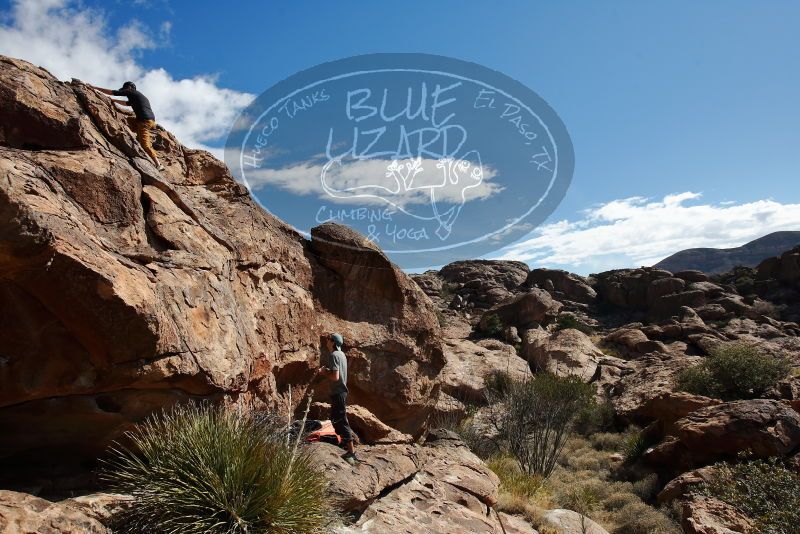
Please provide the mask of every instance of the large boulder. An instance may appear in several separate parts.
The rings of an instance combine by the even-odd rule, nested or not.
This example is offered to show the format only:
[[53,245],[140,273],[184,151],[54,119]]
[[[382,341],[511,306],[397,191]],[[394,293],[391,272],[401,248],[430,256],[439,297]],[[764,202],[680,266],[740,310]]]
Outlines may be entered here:
[[754,532],[754,525],[752,521],[734,507],[717,499],[710,497],[694,496],[680,503],[681,525],[685,534],[740,534]]
[[493,316],[497,317],[504,325],[514,326],[521,330],[532,328],[550,323],[558,314],[562,306],[560,302],[554,300],[546,290],[534,288],[493,306],[486,311],[481,318],[480,328],[486,330]]
[[516,261],[492,260],[466,260],[448,264],[439,271],[438,275],[452,291],[471,306],[480,309],[486,309],[510,298],[520,290],[520,286],[526,279],[529,269],[525,263]]
[[524,380],[530,373],[526,360],[520,357],[513,346],[492,338],[475,340],[468,339],[471,327],[465,322],[455,319],[443,330],[444,340],[444,351],[447,362],[440,375],[442,391],[453,398],[474,403],[483,403],[487,402],[486,377],[496,372],[508,373],[514,380]]
[[528,362],[533,372],[548,371],[560,376],[577,376],[588,382],[594,378],[600,361],[605,355],[592,342],[587,335],[577,329],[563,329],[547,336],[525,336],[522,348],[522,355]]
[[800,245],[776,257],[765,259],[757,268],[756,279],[754,285],[755,292],[762,298],[779,305],[783,308],[780,313],[782,320],[800,322]]
[[[320,337],[331,331],[342,331],[350,364],[351,401],[366,408],[388,426],[419,436],[435,402],[444,360],[435,310],[429,298],[366,239],[345,227],[328,224],[313,231],[311,242],[259,207],[222,164],[205,151],[188,149],[162,128],[154,130],[154,144],[166,169],[159,173],[147,159],[125,121],[108,100],[83,84],[63,84],[44,70],[24,62],[0,57],[0,296],[0,346],[0,479],[38,469],[52,476],[59,469],[83,469],[115,437],[154,410],[191,399],[220,400],[254,406],[268,405],[289,387],[308,389],[320,357]],[[318,397],[328,393],[315,386]]]
[[800,415],[788,405],[776,400],[757,399],[730,402],[698,409],[676,422],[677,434],[682,444],[689,450],[704,454],[733,457],[739,452],[748,451],[756,457],[767,457],[786,454],[795,449],[800,443]]
[[[347,409],[348,421],[352,429],[356,434],[361,443],[371,444],[392,443],[408,443],[412,441],[411,435],[402,433],[380,421],[377,417],[364,407],[353,404],[348,404]],[[315,402],[310,407],[308,419],[325,420],[330,419],[331,411],[330,403]]]
[[[555,299],[562,300],[567,300],[587,304],[593,303],[597,295],[595,291],[583,277],[561,270],[539,268],[533,270],[529,273],[525,282],[525,287],[538,287],[549,290]],[[550,286],[552,290],[548,289]]]
[[800,446],[800,414],[789,405],[777,400],[756,399],[730,402],[697,409],[675,422],[671,434],[660,443],[646,452],[644,457],[648,462],[664,466],[669,472],[676,473],[722,460],[734,460],[739,453],[745,452],[756,458],[786,455]]
[[594,287],[600,300],[622,308],[645,310],[648,305],[648,287],[657,280],[673,277],[671,273],[661,269],[644,267],[636,269],[621,269],[609,271],[593,275],[595,282]]
[[[334,472],[331,486],[334,495],[340,495],[344,502],[354,503],[352,510],[361,512],[353,527],[341,527],[335,531],[339,534],[371,533],[380,534],[391,532],[414,534],[438,534],[444,532],[456,534],[493,534],[505,528],[507,533],[536,534],[531,527],[518,519],[490,512],[496,503],[499,480],[455,435],[443,430],[431,433],[424,446],[415,446],[394,457],[387,450],[373,460],[374,451],[358,451],[363,462],[351,467],[337,457],[321,461],[327,473]],[[409,453],[414,455],[414,460],[406,465],[417,464],[416,469],[407,470],[407,475],[401,479],[399,471],[391,480],[400,479],[393,483],[387,478],[379,484],[368,483],[369,491],[354,491],[354,487],[361,487],[361,476],[373,481],[374,462],[394,461]],[[318,445],[319,450],[332,446]],[[355,498],[345,497],[357,494]]]
[[53,502],[27,494],[4,490],[0,490],[0,531],[4,534],[111,534],[111,529],[106,526],[109,518],[131,503],[130,497],[110,494],[95,494]]
[[555,534],[608,534],[608,532],[593,520],[574,511],[565,509],[555,509],[544,512],[540,518],[541,525],[546,527]]
[[626,374],[616,383],[611,393],[612,403],[618,416],[629,423],[646,424],[655,420],[662,414],[675,412],[675,408],[668,408],[674,399],[675,378],[681,371],[702,361],[700,357],[654,353],[630,362],[633,371]]

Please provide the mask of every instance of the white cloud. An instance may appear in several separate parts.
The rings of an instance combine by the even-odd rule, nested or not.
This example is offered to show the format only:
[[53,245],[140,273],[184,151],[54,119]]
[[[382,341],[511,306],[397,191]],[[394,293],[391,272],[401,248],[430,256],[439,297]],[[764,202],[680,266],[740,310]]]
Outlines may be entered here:
[[699,247],[725,248],[739,246],[749,241],[775,231],[800,229],[800,204],[784,204],[771,200],[762,200],[739,204],[689,204],[700,197],[699,193],[685,192],[664,197],[662,201],[654,201],[641,197],[634,197],[612,201],[585,211],[582,219],[571,221],[561,221],[539,227],[530,238],[502,250],[493,257],[526,261],[533,266],[556,267],[583,274],[618,268],[651,265],[680,250]]
[[[480,167],[480,178],[473,178],[468,171],[474,169],[472,165],[452,179],[454,175],[439,167],[435,159],[421,159],[418,164],[421,171],[410,179],[402,180],[387,175],[389,160],[377,159],[352,160],[333,166],[325,172],[324,182],[328,189],[323,188],[324,163],[305,162],[277,169],[263,168],[247,172],[246,177],[249,186],[255,191],[268,186],[276,187],[298,195],[314,194],[327,201],[350,203],[357,197],[360,204],[370,204],[383,205],[389,202],[402,209],[413,204],[431,204],[431,189],[433,189],[436,201],[460,204],[466,202],[485,199],[501,191],[503,186],[490,181],[498,173],[486,164]],[[411,164],[412,160],[399,160],[400,165]],[[399,174],[407,174],[407,169],[398,169]]]
[[[170,23],[162,24],[156,37],[140,22],[133,20],[115,32],[110,30],[102,12],[83,7],[68,0],[18,0],[12,4],[11,13],[3,13],[5,21],[0,25],[0,53],[25,60],[48,69],[55,76],[66,81],[74,77],[102,87],[117,88],[126,80],[135,81],[138,87],[150,100],[159,123],[172,132],[185,144],[192,147],[205,148],[227,132],[237,115],[252,99],[253,95],[219,87],[214,77],[207,75],[177,80],[163,69],[147,69],[137,62],[137,56],[141,51],[155,48],[168,39]],[[221,150],[215,149],[214,154],[221,158]]]

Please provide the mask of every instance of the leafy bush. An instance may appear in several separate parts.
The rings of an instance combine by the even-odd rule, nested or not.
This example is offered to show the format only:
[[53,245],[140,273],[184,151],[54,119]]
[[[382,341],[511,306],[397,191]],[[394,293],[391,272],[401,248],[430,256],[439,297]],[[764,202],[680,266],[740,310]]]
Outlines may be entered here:
[[800,520],[800,474],[787,468],[775,459],[744,462],[737,464],[722,463],[717,465],[710,482],[702,484],[698,490],[701,494],[715,497],[731,505],[755,521],[758,532],[773,534],[787,534],[796,533]]
[[710,355],[700,364],[682,371],[677,378],[677,388],[683,391],[728,400],[748,399],[758,397],[779,380],[787,375],[790,369],[788,362],[782,358],[776,358],[761,352],[757,347],[740,343],[728,343],[715,348]]
[[572,432],[576,416],[593,401],[593,388],[576,377],[561,377],[548,373],[541,373],[526,381],[512,383],[503,399],[503,410],[495,411],[495,424],[510,453],[514,456],[522,470],[529,475],[536,474],[546,477],[550,475],[566,441]]
[[556,320],[555,329],[560,330],[569,328],[578,330],[587,335],[591,335],[594,334],[594,329],[578,320],[574,315],[568,314],[559,314]]
[[495,314],[490,314],[487,318],[485,322],[482,326],[481,330],[483,334],[489,337],[493,337],[500,338],[504,334],[505,326],[499,316]]
[[148,532],[284,534],[317,532],[325,523],[328,516],[325,478],[314,467],[309,457],[287,442],[284,432],[269,432],[255,416],[238,414],[208,405],[188,405],[152,417],[127,434],[131,448],[115,443],[99,477],[114,491],[133,495],[135,505],[118,518],[115,532],[132,533]]

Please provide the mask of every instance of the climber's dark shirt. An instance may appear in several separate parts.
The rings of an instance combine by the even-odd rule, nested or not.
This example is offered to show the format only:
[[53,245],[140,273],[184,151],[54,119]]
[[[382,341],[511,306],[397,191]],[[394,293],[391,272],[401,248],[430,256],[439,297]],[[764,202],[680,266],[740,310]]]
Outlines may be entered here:
[[134,89],[121,89],[113,91],[114,96],[123,96],[127,98],[129,107],[132,107],[137,119],[142,120],[155,120],[155,116],[150,106],[149,100],[140,92]]

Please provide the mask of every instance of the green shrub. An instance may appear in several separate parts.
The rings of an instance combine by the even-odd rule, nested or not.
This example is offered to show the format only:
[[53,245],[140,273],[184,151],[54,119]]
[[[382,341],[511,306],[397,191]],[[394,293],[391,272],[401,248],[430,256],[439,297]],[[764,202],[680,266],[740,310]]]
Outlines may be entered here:
[[481,328],[481,332],[486,336],[491,337],[502,338],[505,329],[505,325],[497,314],[490,314]]
[[285,432],[270,432],[256,416],[238,414],[208,405],[187,405],[152,417],[127,434],[131,448],[115,443],[99,477],[113,491],[133,495],[135,502],[131,509],[119,516],[114,532],[133,533],[147,532],[279,534],[317,532],[327,521],[328,515],[325,478],[314,467],[310,458],[285,441]]
[[632,433],[625,439],[622,452],[626,463],[635,463],[649,448],[655,444],[655,440],[643,432],[639,431]]
[[592,386],[583,382],[577,376],[561,377],[548,373],[541,373],[523,382],[512,382],[503,400],[504,409],[494,412],[498,419],[494,423],[499,430],[508,450],[518,462],[521,469],[529,475],[537,474],[545,478],[550,475],[567,440],[571,434],[576,417],[583,410],[593,401],[594,392]]
[[560,330],[569,328],[578,330],[588,335],[594,334],[594,329],[578,320],[574,315],[568,314],[559,314],[556,320],[555,330]]
[[682,371],[676,379],[677,389],[691,393],[729,400],[748,399],[758,397],[779,380],[787,375],[790,369],[788,362],[782,358],[776,358],[761,352],[757,347],[740,343],[728,343],[715,348],[709,356],[700,364]]
[[449,303],[453,299],[456,294],[457,289],[459,288],[458,284],[450,282],[443,282],[442,287],[440,293],[440,297],[444,302]]
[[715,497],[731,505],[756,522],[757,532],[776,534],[796,534],[800,520],[800,474],[787,468],[775,459],[744,462],[736,464],[723,463],[717,464],[711,481],[699,486],[698,493]]
[[513,379],[508,372],[500,370],[494,370],[484,375],[484,383],[487,391],[487,395],[491,398],[500,398],[507,393],[513,382]]
[[600,403],[594,402],[590,402],[577,415],[574,426],[576,432],[583,435],[590,436],[599,432],[605,432],[613,429],[615,422],[615,412],[613,407],[610,402],[604,402]]

